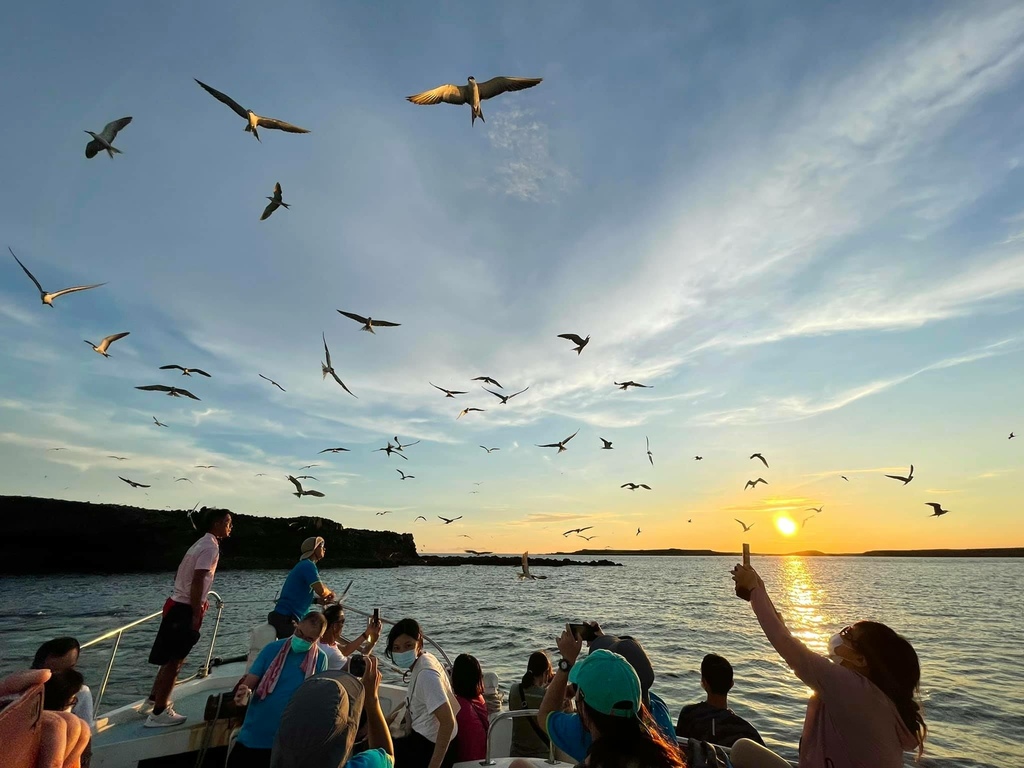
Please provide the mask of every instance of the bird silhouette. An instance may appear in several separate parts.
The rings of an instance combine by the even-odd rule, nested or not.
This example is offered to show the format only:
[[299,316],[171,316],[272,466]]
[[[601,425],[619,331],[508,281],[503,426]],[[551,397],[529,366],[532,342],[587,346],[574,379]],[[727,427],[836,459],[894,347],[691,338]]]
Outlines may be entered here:
[[309,133],[310,131],[274,118],[260,116],[250,110],[243,107],[225,94],[196,79],[197,83],[212,96],[229,107],[241,117],[246,120],[245,132],[250,132],[260,142],[258,128],[262,127],[292,133]]
[[758,483],[768,484],[768,482],[760,477],[755,480],[748,480],[744,487],[744,491],[749,487],[756,487]]
[[445,393],[445,396],[449,398],[453,398],[457,395],[466,394],[464,391],[450,390],[444,388],[437,385],[435,385],[428,381],[432,386],[441,391]]
[[370,317],[365,317],[351,312],[340,310],[335,310],[344,316],[362,324],[363,326],[360,330],[369,332],[375,334],[374,328],[381,327],[397,327],[402,324],[380,320],[376,320]]
[[273,380],[267,377],[262,374],[257,374],[262,378],[270,383],[275,386],[283,392],[287,392],[280,384]]
[[273,196],[269,196],[266,198],[270,201],[265,208],[260,218],[261,222],[271,216],[280,206],[288,210],[291,206],[282,200],[282,188],[279,182],[275,184]]
[[182,376],[191,376],[192,372],[209,378],[211,375],[203,370],[196,368],[189,368],[174,364],[171,365],[166,365],[160,366],[160,370],[169,370],[174,369],[182,371]]
[[17,257],[9,245],[9,250],[11,254],[25,273],[32,281],[39,292],[42,303],[53,308],[53,301],[61,296],[72,293],[92,289],[106,284],[107,283],[93,284],[73,287],[54,292],[48,292],[44,290],[39,282],[34,276]]
[[111,343],[127,336],[131,332],[122,332],[105,337],[98,345],[88,340],[82,340],[91,346],[94,351],[103,356],[108,358],[111,356],[106,352]]
[[766,468],[769,468],[768,462],[761,453],[754,453],[749,457],[751,460],[757,458],[763,463]]
[[621,383],[617,382],[613,382],[614,385],[624,391],[630,387],[639,388],[652,388],[652,386],[640,384],[630,380]]
[[914,470],[914,466],[910,464],[910,470],[907,476],[886,475],[886,477],[897,480],[902,481],[904,485],[905,485],[912,481],[913,477]]
[[734,520],[740,524],[743,528],[743,532],[747,532],[757,523],[748,525],[742,521],[738,519],[734,518]]
[[308,496],[319,497],[323,498],[325,494],[316,490],[304,490],[302,485],[298,478],[288,474],[287,479],[295,486],[296,490],[293,494],[298,497]]
[[118,133],[133,121],[131,115],[106,123],[102,131],[98,134],[88,130],[83,131],[92,136],[92,141],[88,142],[85,151],[85,156],[90,159],[104,149],[112,160],[115,153],[120,154],[121,150],[111,146]]
[[458,520],[462,519],[461,515],[457,517],[449,519],[442,516],[438,516],[439,519],[443,521],[446,526]]
[[577,345],[574,349],[579,356],[584,348],[588,344],[590,340],[589,334],[585,339],[576,334],[570,333],[560,334],[557,336],[571,341]]
[[642,488],[649,490],[651,490],[650,486],[646,484],[639,484],[631,482],[623,484],[619,488],[627,488],[632,491]]
[[325,379],[328,374],[348,393],[357,398],[338,376],[333,367],[330,354],[324,333],[323,338],[324,347],[325,349],[326,363],[322,363],[322,379]]
[[184,389],[162,385],[135,386],[138,390],[165,392],[168,396],[177,397],[183,396],[198,401],[201,399],[189,391]]
[[929,516],[940,517],[943,515],[948,514],[949,510],[942,509],[940,503],[930,502],[925,505],[933,508],[933,514]]
[[531,78],[500,76],[479,83],[470,75],[466,85],[445,84],[406,98],[409,102],[419,105],[433,105],[444,103],[456,105],[469,104],[471,108],[471,125],[475,125],[475,120],[478,118],[485,122],[481,106],[481,102],[507,92],[517,91],[533,87],[542,82],[542,78]]

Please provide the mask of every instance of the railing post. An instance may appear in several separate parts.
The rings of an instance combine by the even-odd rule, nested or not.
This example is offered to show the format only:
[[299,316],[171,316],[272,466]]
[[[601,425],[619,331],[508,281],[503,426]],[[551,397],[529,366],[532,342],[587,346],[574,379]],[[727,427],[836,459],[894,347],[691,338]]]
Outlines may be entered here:
[[98,712],[104,696],[113,667],[116,654],[118,650],[123,631],[122,629],[116,635],[108,664],[106,669],[101,687],[98,696],[94,705],[94,711]]

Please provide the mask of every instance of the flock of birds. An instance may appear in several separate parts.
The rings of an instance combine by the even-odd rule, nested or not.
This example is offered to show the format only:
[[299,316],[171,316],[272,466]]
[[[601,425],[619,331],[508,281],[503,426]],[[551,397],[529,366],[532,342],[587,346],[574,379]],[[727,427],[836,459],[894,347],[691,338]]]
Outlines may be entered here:
[[[505,93],[534,87],[542,82],[542,78],[501,77],[479,83],[471,76],[465,85],[446,84],[407,98],[416,105],[454,104],[471,106],[471,126],[478,119],[485,121],[480,102]],[[294,134],[306,134],[308,130],[278,119],[262,116],[205,83],[195,80],[200,87],[245,120],[244,130],[260,141],[259,129],[276,130]],[[86,158],[91,158],[104,151],[112,158],[122,152],[112,143],[133,120],[128,116],[109,122],[100,133],[86,131],[91,138],[85,149]],[[104,283],[75,286],[48,292],[9,246],[11,255],[35,286],[44,305],[53,308],[56,299],[75,293],[100,288]],[[506,389],[491,375],[471,378],[502,407],[529,390],[527,386],[507,394],[497,391]],[[338,309],[341,315],[359,324],[361,331],[376,334],[377,329],[398,328],[402,324]],[[186,388],[162,383],[136,386],[138,390],[162,393],[170,397],[199,401],[200,397]],[[325,361],[321,362],[322,380],[329,375],[349,396],[358,397],[345,383],[334,366],[325,333],[322,333]],[[313,475],[288,473],[285,477],[295,490],[291,492],[300,499],[307,497],[322,498],[326,495],[319,490],[304,487],[302,481],[318,481]],[[280,208],[291,207],[284,201],[281,183],[277,181],[259,220],[265,220]],[[108,359],[111,346],[130,334],[126,331],[108,335],[96,343],[84,339],[94,352]],[[383,447],[372,449],[408,461],[404,450],[421,442],[401,443],[397,435]],[[211,378],[211,374],[199,368],[170,364],[159,366],[159,370],[180,372],[180,376]],[[572,350],[580,356],[592,338],[565,332],[557,337],[573,343]],[[578,430],[561,440],[536,445],[540,448],[554,448],[558,454],[568,451],[570,442],[579,434]],[[452,400],[470,392],[444,387],[428,381],[430,386]],[[563,537],[575,536],[590,542],[597,534],[585,535],[593,526],[565,530]],[[621,390],[648,389],[652,386],[631,380],[611,382]],[[528,553],[523,553],[520,579],[546,578],[529,572]],[[652,491],[650,483],[631,481],[621,484],[620,489]],[[486,407],[468,406],[457,412],[456,420],[475,413],[485,413]],[[906,485],[915,478],[912,464],[907,475],[885,475]],[[744,491],[769,483],[763,476],[745,481]],[[938,502],[928,502],[935,518],[949,513]],[[148,488],[152,486],[118,475],[119,479],[133,488]],[[318,454],[336,454],[348,452],[349,448],[338,446],[322,449]],[[801,528],[823,511],[824,506],[807,508],[815,513],[802,520]],[[274,379],[258,372],[259,377],[283,392],[288,391]],[[769,470],[769,462],[761,452],[749,456]],[[646,458],[650,465],[655,464],[649,436],[646,440]],[[600,450],[614,450],[613,442],[600,436]],[[415,480],[416,476],[396,468],[400,481]],[[445,527],[461,519],[462,515],[450,518],[437,515]],[[480,446],[488,455],[500,451],[499,447]],[[755,526],[736,518],[745,533]],[[155,427],[168,428],[167,424],[152,416]],[[469,554],[480,555],[493,554],[487,551],[465,550]],[[174,482],[193,482],[187,476],[175,477]],[[196,465],[200,470],[216,469],[216,465]],[[110,455],[119,462],[128,457]],[[311,469],[320,465],[310,464],[300,469]],[[704,457],[696,454],[694,461],[702,461]],[[419,514],[413,522],[427,519]],[[389,510],[375,514],[388,515]],[[643,532],[638,526],[636,536]]]

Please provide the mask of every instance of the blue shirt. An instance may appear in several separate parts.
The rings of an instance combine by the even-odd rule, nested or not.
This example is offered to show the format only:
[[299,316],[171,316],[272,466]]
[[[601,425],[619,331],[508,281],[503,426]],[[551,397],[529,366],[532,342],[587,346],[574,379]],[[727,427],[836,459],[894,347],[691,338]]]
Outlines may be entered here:
[[[592,737],[584,727],[578,714],[555,711],[549,714],[546,725],[548,734],[554,745],[578,762],[582,762],[586,757],[592,743]],[[663,700],[650,692],[650,712],[660,731],[672,744],[676,744],[675,731],[668,709]]]
[[365,751],[353,756],[344,764],[344,768],[394,768],[394,758],[381,748],[378,748]]
[[301,621],[309,611],[315,595],[311,586],[321,580],[317,567],[310,559],[302,559],[290,571],[281,590],[280,597],[274,609],[277,613],[294,618]]
[[[253,692],[238,739],[244,746],[254,749],[272,749],[283,713],[293,694],[306,678],[300,666],[305,655],[290,650],[274,690],[263,699],[259,699]],[[264,647],[248,672],[262,679],[284,643],[290,643],[291,637],[270,643]],[[327,656],[318,649],[315,674],[327,670]]]

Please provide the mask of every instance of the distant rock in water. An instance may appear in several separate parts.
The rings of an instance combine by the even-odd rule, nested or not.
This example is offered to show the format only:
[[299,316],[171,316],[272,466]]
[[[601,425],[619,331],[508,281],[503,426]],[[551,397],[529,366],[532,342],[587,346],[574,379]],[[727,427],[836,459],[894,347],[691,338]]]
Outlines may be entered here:
[[[3,533],[0,537],[0,573],[12,575],[42,573],[107,573],[175,571],[183,554],[200,535],[189,523],[185,510],[152,510],[129,506],[25,497],[0,496],[0,507],[4,510]],[[340,523],[316,517],[274,518],[235,514],[233,534],[222,542],[219,570],[290,569],[299,558],[301,542],[309,536],[320,535],[328,542],[329,567],[375,568],[422,564],[412,534],[346,528]]]

